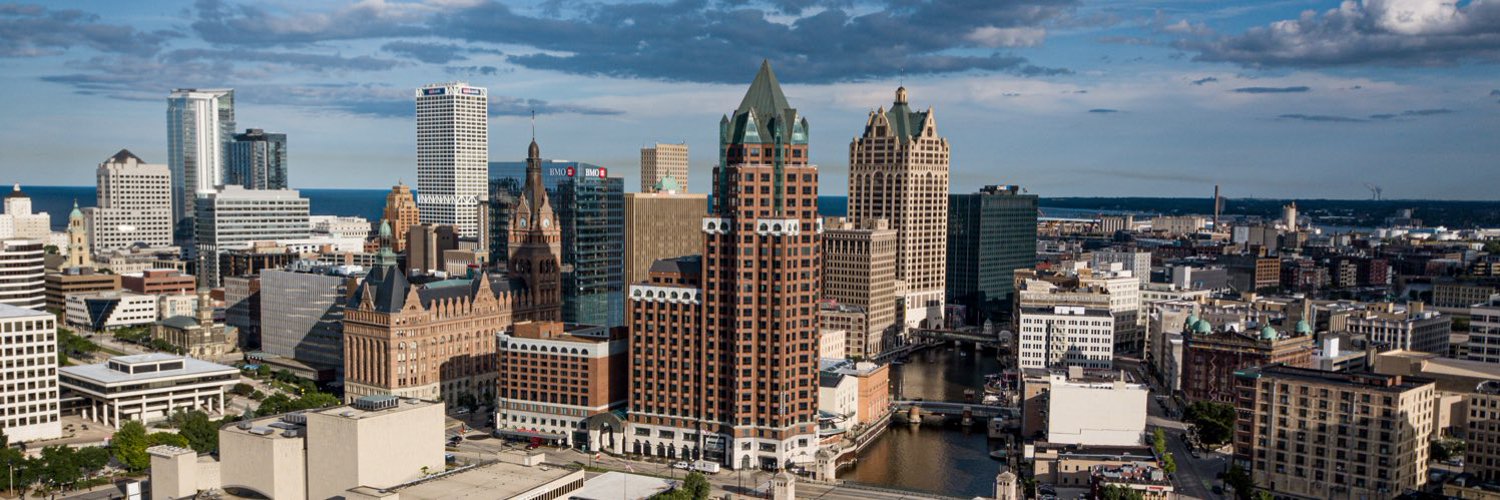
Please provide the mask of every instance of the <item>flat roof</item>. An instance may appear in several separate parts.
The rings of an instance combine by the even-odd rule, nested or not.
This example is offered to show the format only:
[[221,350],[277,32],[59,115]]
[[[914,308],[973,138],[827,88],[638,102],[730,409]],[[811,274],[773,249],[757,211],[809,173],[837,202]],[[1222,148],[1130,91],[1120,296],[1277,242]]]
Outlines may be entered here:
[[[582,478],[584,472],[557,467],[532,467],[502,462],[491,464],[407,486],[394,488],[403,500],[438,499],[507,499],[519,496],[545,484],[576,474]],[[618,490],[613,497],[618,498]]]
[[0,319],[11,318],[18,318],[38,316],[43,317],[48,317],[52,315],[42,311],[16,306],[9,304],[0,303]]
[[364,410],[351,405],[344,405],[318,410],[310,410],[310,412],[325,415],[351,419],[358,419],[407,410],[431,406],[438,403],[411,398],[403,398],[398,400],[395,406],[373,410]]
[[587,480],[583,488],[571,493],[566,497],[570,500],[612,500],[616,499],[635,500],[646,499],[665,491],[671,488],[671,481],[662,478],[612,471]]
[[113,357],[109,360],[133,365],[154,362],[179,360],[183,361],[183,368],[143,373],[124,373],[108,368],[107,363],[63,367],[59,367],[59,374],[105,385],[111,385],[154,380],[164,378],[197,375],[239,374],[236,368],[193,358],[160,353]]

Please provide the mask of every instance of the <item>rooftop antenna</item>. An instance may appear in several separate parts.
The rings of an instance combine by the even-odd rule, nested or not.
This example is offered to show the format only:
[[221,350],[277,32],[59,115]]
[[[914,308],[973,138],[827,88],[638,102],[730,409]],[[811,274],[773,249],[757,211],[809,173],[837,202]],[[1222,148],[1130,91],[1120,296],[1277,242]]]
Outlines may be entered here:
[[533,142],[535,139],[535,122],[536,114],[534,108],[531,111],[531,135]]

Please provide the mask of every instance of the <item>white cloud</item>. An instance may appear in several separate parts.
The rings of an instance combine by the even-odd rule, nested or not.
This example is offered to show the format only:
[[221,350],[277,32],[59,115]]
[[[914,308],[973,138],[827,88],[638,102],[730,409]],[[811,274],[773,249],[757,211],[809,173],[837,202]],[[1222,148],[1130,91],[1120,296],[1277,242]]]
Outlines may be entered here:
[[968,40],[982,46],[991,48],[1004,47],[1031,47],[1040,45],[1046,39],[1046,30],[1038,27],[1014,27],[1002,28],[991,26],[987,26],[974,29],[964,37]]

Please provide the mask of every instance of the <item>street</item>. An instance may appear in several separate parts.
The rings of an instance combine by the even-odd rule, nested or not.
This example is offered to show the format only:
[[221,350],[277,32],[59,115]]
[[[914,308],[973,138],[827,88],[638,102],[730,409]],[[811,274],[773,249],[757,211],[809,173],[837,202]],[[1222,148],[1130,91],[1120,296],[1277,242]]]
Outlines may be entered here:
[[1186,499],[1218,499],[1226,497],[1212,493],[1212,487],[1218,483],[1217,475],[1227,468],[1228,456],[1220,453],[1200,451],[1200,458],[1193,458],[1188,449],[1184,439],[1185,425],[1180,421],[1165,417],[1165,410],[1154,396],[1148,404],[1148,432],[1160,427],[1165,431],[1167,439],[1167,451],[1172,454],[1177,465],[1177,470],[1174,476],[1174,484],[1180,497]]

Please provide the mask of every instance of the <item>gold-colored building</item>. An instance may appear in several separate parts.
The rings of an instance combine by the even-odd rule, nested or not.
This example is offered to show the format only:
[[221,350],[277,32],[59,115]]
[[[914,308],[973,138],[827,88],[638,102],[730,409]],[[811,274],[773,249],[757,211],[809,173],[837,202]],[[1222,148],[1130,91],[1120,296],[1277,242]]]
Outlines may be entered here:
[[675,190],[685,193],[689,179],[688,145],[684,144],[668,144],[658,143],[651,147],[641,149],[641,184],[640,191],[644,193],[661,192],[664,181],[670,178],[680,189]]
[[703,194],[689,194],[672,191],[661,185],[663,189],[649,193],[626,193],[624,200],[625,228],[625,282],[630,285],[648,280],[650,267],[657,260],[700,254],[702,250],[701,224],[707,209],[707,196]]
[[897,232],[891,228],[885,219],[869,219],[857,223],[841,216],[825,219],[823,247],[824,265],[823,297],[844,305],[858,306],[868,311],[866,329],[860,331],[850,330],[847,345],[851,356],[858,356],[868,359],[876,357],[883,351],[887,337],[897,325],[896,266]]
[[64,311],[66,307],[66,299],[67,295],[78,293],[88,293],[102,291],[116,291],[121,289],[121,279],[120,275],[100,273],[95,271],[91,268],[84,268],[74,267],[55,272],[48,272],[44,277],[44,291],[46,308],[50,311]]
[[383,215],[386,220],[390,222],[392,231],[395,236],[393,243],[393,251],[398,253],[406,251],[408,230],[412,226],[420,223],[419,211],[411,188],[403,183],[398,183],[386,197],[386,203]]

